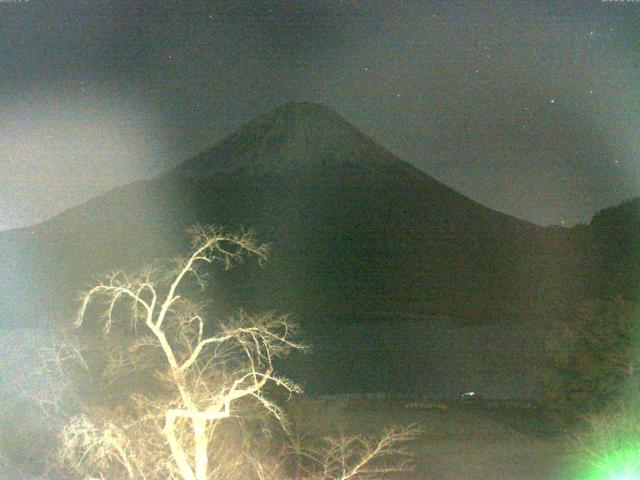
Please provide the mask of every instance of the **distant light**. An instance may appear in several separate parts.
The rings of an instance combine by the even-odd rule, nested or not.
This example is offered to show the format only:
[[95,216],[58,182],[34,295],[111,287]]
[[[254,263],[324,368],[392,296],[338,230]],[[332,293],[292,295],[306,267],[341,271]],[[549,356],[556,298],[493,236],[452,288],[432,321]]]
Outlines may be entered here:
[[640,451],[636,448],[630,448],[602,454],[594,462],[592,466],[592,470],[582,477],[586,480],[640,480]]

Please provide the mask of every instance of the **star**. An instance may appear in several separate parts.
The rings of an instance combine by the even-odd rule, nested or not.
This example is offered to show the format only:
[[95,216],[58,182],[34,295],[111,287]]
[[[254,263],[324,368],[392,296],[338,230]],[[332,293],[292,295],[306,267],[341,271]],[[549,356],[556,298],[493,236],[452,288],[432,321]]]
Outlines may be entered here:
[[551,100],[550,98],[550,103],[554,104],[556,101],[553,97]]

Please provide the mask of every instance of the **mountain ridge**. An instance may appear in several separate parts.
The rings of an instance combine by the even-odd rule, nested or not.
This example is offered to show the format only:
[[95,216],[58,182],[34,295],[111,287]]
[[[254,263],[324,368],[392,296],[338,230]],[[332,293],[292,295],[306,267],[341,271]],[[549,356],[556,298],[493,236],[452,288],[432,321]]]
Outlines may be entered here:
[[[380,158],[392,163],[396,162],[396,157],[357,129],[338,114],[322,104],[291,101],[249,122],[236,130],[212,148],[175,167],[184,174],[198,176],[234,172],[240,169],[252,168],[262,173],[274,173],[273,170],[264,171],[264,167],[270,167],[278,171],[300,174],[311,173],[319,166],[327,167],[344,165],[346,163],[358,163],[372,169],[379,168],[386,163]],[[369,151],[372,155],[368,158],[358,157],[347,158],[348,154],[361,150]],[[239,155],[243,165],[236,165]],[[316,147],[310,151],[309,145]],[[225,167],[222,173],[218,170]]]
[[[574,255],[558,233],[549,234],[544,228],[488,208],[460,194],[391,153],[327,107],[316,104],[292,102],[255,119],[199,155],[189,159],[163,175],[120,188],[68,210],[38,226],[12,235],[0,235],[5,256],[0,285],[33,285],[41,293],[43,312],[70,311],[75,293],[102,272],[116,268],[130,271],[156,259],[170,258],[188,250],[187,226],[197,223],[256,229],[260,240],[274,243],[271,268],[254,274],[244,266],[217,285],[234,303],[259,308],[277,308],[310,317],[352,319],[383,311],[401,311],[411,315],[444,315],[462,319],[476,317],[491,319],[543,314],[556,296],[581,290],[578,280],[564,278],[576,269]],[[16,295],[26,304],[31,301],[27,287]],[[3,316],[13,315],[5,300],[0,309]]]
[[[117,188],[32,227],[0,234],[0,326],[30,325],[40,328],[70,323],[77,310],[77,293],[96,283],[101,274],[116,270],[134,272],[150,263],[167,261],[190,250],[187,228],[197,223],[221,225],[231,230],[249,228],[272,247],[267,267],[261,270],[249,261],[228,272],[214,272],[205,296],[213,301],[211,316],[224,315],[239,307],[252,311],[274,310],[293,314],[316,352],[285,365],[312,392],[367,391],[405,392],[412,387],[449,394],[465,387],[499,392],[506,385],[522,385],[524,376],[537,383],[537,362],[543,355],[541,338],[548,321],[572,315],[575,306],[592,294],[616,294],[609,281],[612,270],[623,284],[638,277],[637,269],[622,269],[626,260],[619,255],[611,262],[598,253],[629,249],[632,235],[622,234],[610,243],[609,224],[626,225],[617,208],[605,211],[592,225],[574,229],[542,227],[496,211],[462,195],[391,153],[331,110],[319,105],[290,103],[242,126],[211,148],[156,177]],[[505,364],[516,350],[518,362]]]
[[539,227],[531,222],[491,208],[458,192],[415,166],[403,160],[371,138],[330,108],[318,103],[290,101],[240,127],[214,146],[176,166],[170,173],[192,178],[220,175],[245,175],[255,180],[260,177],[287,176],[308,177],[314,175],[324,175],[335,178],[341,174],[340,168],[351,170],[361,176],[373,175],[390,176],[419,177],[422,181],[431,183],[428,188],[441,190],[442,194],[463,197],[475,208],[479,207],[506,217],[523,225]]

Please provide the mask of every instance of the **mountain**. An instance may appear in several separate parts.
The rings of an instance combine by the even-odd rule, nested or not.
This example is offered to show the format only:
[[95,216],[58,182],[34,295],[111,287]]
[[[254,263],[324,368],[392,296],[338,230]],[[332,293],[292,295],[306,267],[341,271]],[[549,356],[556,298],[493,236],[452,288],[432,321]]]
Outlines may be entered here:
[[259,239],[273,244],[270,262],[265,270],[245,265],[213,283],[217,299],[251,308],[273,308],[293,312],[302,322],[322,329],[323,324],[377,319],[412,318],[470,324],[543,318],[584,293],[583,277],[577,273],[584,263],[563,230],[540,227],[488,208],[460,194],[392,154],[327,107],[310,103],[289,103],[245,125],[219,143],[159,177],[117,189],[71,209],[37,226],[0,233],[1,289],[0,318],[5,325],[71,315],[77,295],[97,275],[113,269],[133,269],[159,258],[169,258],[188,250],[187,226],[198,223],[255,229]]
[[188,226],[198,223],[253,229],[260,240],[271,243],[271,256],[264,270],[249,262],[231,271],[214,273],[209,291],[215,309],[226,311],[239,306],[251,310],[273,309],[292,313],[300,322],[314,353],[284,365],[285,371],[302,382],[310,392],[389,391],[452,397],[467,389],[495,398],[536,397],[539,385],[539,367],[544,363],[544,332],[549,321],[573,315],[576,307],[587,298],[637,294],[638,264],[637,234],[640,230],[640,201],[635,200],[596,213],[591,224],[573,228],[541,227],[485,207],[450,188],[392,154],[327,107],[309,103],[289,103],[246,124],[216,145],[160,176],[119,188],[67,211],[37,226],[0,233],[0,326],[30,325],[35,332],[45,324],[69,323],[77,307],[78,291],[94,284],[98,275],[117,269],[129,271],[189,252]]

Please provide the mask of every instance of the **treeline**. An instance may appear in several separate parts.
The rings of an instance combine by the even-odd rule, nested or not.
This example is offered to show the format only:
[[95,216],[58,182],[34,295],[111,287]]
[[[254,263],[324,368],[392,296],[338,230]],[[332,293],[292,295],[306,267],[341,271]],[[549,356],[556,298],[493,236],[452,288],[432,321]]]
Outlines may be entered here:
[[638,306],[640,298],[640,198],[635,198],[599,211],[594,216],[589,226],[579,225],[568,231],[575,249],[580,251],[582,265],[583,298],[577,299],[555,323],[549,334],[546,346],[550,362],[549,368],[545,373],[546,386],[545,393],[550,407],[568,418],[580,418],[586,414],[601,412],[638,378],[638,350],[640,314]]
[[589,226],[578,226],[570,230],[574,243],[582,251],[585,292],[584,298],[574,304],[565,317],[557,320],[547,336],[546,347],[549,358],[548,367],[545,371],[545,398],[548,412],[572,427],[577,449],[577,464],[570,478],[618,478],[638,475],[637,453],[640,447],[640,362],[640,198],[634,198],[614,207],[603,209],[595,214]]

